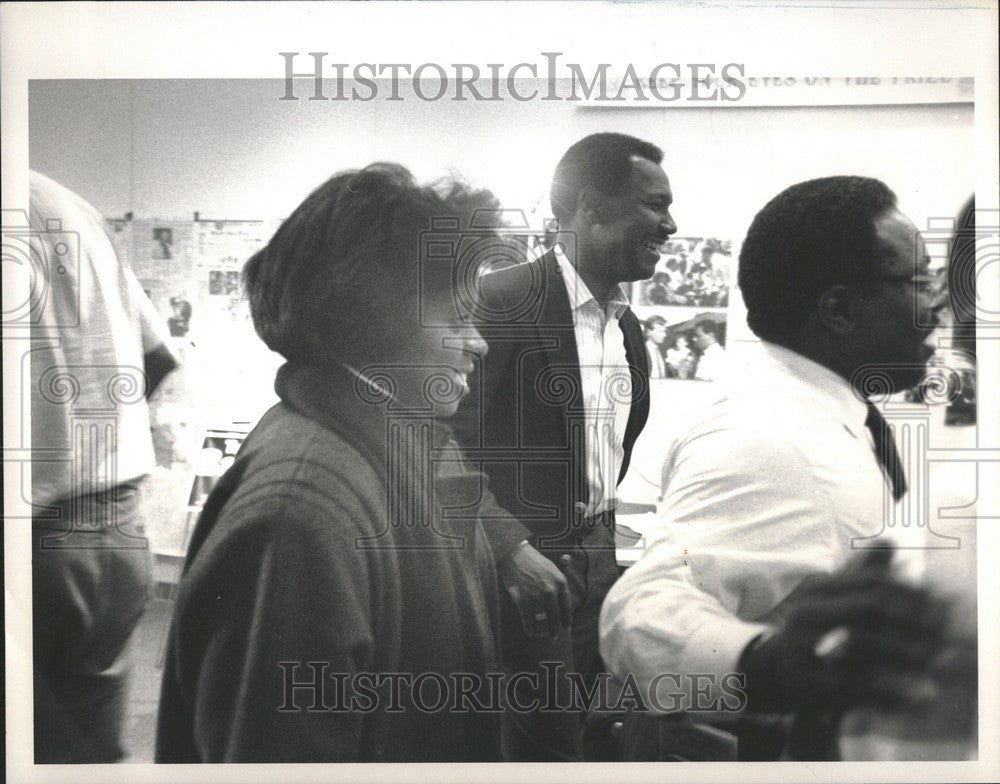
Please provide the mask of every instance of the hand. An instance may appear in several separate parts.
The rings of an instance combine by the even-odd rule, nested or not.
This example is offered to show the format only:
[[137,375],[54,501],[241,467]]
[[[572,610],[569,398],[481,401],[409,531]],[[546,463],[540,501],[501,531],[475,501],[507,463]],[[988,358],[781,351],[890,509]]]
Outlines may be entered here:
[[561,629],[569,626],[571,621],[571,610],[569,592],[565,577],[554,564],[525,541],[501,561],[498,568],[498,576],[501,584],[508,592],[521,618],[525,633],[529,637],[555,637]]
[[869,551],[834,574],[806,579],[783,603],[777,627],[747,647],[742,660],[750,709],[765,712],[807,711],[829,713],[860,704],[891,708],[928,702],[938,695],[934,666],[946,649],[948,607],[925,589],[899,582],[889,568],[893,550]]

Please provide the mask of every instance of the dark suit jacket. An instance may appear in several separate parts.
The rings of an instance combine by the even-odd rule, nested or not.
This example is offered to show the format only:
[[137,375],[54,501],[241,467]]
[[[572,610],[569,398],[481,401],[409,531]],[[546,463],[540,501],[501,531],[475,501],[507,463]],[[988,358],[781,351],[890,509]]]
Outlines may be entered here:
[[[483,523],[498,559],[526,538],[541,551],[566,529],[574,509],[589,498],[586,476],[580,366],[569,299],[555,256],[550,252],[540,259],[487,274],[480,280],[475,321],[490,348],[455,419],[455,434],[472,463],[480,462],[497,502],[516,519],[482,510]],[[618,481],[624,477],[630,461],[631,450],[649,415],[648,362],[641,327],[633,312],[627,309],[620,321],[632,383],[631,407],[624,439],[624,457]]]

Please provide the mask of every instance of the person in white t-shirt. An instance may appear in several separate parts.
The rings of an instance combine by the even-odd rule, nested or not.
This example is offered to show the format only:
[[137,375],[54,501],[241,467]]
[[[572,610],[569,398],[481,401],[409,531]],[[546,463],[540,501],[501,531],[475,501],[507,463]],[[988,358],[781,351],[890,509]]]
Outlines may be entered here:
[[123,755],[121,739],[128,664],[125,647],[144,609],[151,578],[150,554],[137,517],[141,480],[154,466],[147,398],[177,363],[170,350],[168,329],[132,273],[121,266],[100,214],[74,193],[41,174],[30,173],[30,244],[43,267],[45,287],[31,327],[30,380],[33,528],[32,578],[33,588],[34,742],[37,763],[97,763],[118,761]]

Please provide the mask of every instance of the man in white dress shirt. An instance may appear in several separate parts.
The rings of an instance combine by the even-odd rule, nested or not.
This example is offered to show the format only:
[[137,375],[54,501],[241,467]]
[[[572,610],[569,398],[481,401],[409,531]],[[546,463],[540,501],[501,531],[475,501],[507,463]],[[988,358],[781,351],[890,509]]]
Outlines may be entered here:
[[[925,591],[897,580],[890,566],[892,550],[855,551],[882,529],[884,510],[905,491],[905,480],[884,421],[863,394],[863,381],[876,371],[899,391],[918,381],[933,350],[925,343],[940,303],[927,277],[927,262],[916,226],[897,210],[895,195],[880,181],[858,177],[830,177],[794,185],[774,198],[754,219],[740,253],[739,282],[748,311],[748,325],[763,340],[747,368],[673,445],[666,459],[660,521],[641,560],[614,585],[601,609],[601,653],[613,674],[636,680],[652,712],[728,710],[730,717],[769,714],[820,717],[833,731],[840,711],[860,704],[895,706],[929,698],[936,688],[928,666],[943,644],[943,607]],[[797,753],[809,759],[831,754],[814,734]],[[769,750],[740,747],[742,759],[778,754],[787,740],[782,735]],[[684,698],[663,700],[664,693],[679,686]]]

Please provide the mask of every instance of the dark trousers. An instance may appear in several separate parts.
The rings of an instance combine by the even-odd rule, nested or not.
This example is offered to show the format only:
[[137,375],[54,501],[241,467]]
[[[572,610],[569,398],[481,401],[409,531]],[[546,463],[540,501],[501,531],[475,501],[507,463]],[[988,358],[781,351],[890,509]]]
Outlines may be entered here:
[[151,555],[138,530],[138,483],[125,483],[109,491],[59,502],[46,516],[33,519],[32,585],[33,595],[34,737],[36,763],[97,763],[118,761],[123,755],[121,740],[128,671],[127,644],[147,603],[151,578]]
[[503,596],[501,627],[503,655],[508,676],[516,677],[510,690],[504,732],[505,759],[512,761],[577,761],[590,758],[584,735],[586,711],[577,709],[573,704],[583,707],[584,695],[580,688],[593,690],[598,674],[606,670],[598,649],[598,623],[601,604],[619,574],[615,554],[612,512],[581,522],[557,541],[540,545],[540,551],[557,565],[566,577],[570,592],[572,609],[572,625],[553,639],[526,637],[520,617],[509,597]]

